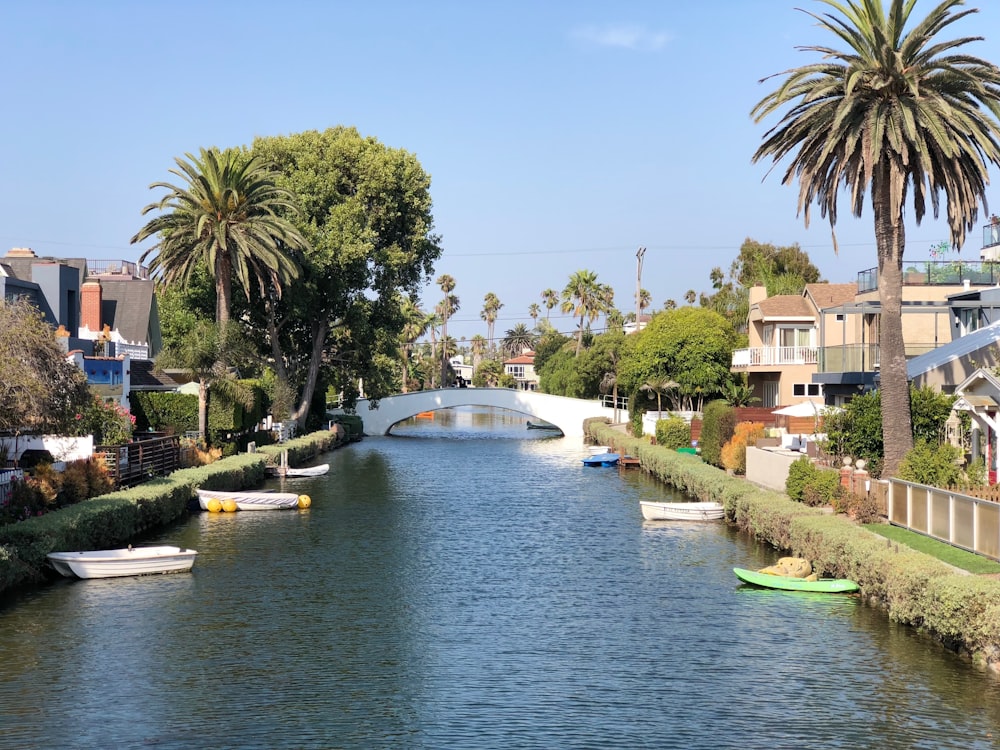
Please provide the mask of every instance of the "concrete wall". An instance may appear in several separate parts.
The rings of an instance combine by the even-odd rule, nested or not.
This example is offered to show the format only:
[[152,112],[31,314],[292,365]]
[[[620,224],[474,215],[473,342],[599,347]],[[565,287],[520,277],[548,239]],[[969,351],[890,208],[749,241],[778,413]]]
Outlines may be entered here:
[[755,447],[748,447],[746,459],[746,479],[755,484],[770,489],[784,492],[790,465],[805,454],[798,452],[778,450],[767,450]]

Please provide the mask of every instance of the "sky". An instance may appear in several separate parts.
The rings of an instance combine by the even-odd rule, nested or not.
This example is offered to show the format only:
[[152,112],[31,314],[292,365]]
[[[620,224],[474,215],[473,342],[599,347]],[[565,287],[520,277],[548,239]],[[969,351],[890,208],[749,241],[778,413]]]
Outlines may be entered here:
[[[412,153],[431,176],[434,221],[444,251],[433,272],[454,276],[460,309],[449,323],[449,335],[462,339],[487,332],[480,315],[487,292],[501,300],[496,335],[522,322],[531,327],[529,308],[548,287],[561,292],[574,272],[587,269],[615,290],[615,304],[623,312],[635,311],[638,248],[645,247],[640,281],[656,309],[692,290],[711,291],[711,268],[728,269],[745,238],[781,246],[798,244],[830,282],[851,282],[877,262],[870,205],[858,220],[841,204],[836,254],[829,226],[815,210],[809,229],[796,214],[798,186],[781,184],[784,168],[750,160],[774,119],[758,124],[749,117],[752,107],[777,86],[760,79],[819,59],[797,46],[821,43],[841,46],[795,6],[821,12],[826,7],[812,0],[620,1],[491,1],[246,2],[0,2],[0,252],[27,246],[40,255],[135,261],[145,247],[128,241],[149,218],[141,209],[163,196],[151,183],[173,180],[174,159],[202,148],[248,146],[254,138],[345,126]],[[951,27],[946,37],[985,36],[965,50],[1000,64],[1000,3],[969,0],[981,12]],[[906,260],[929,260],[931,247],[949,238],[945,222],[928,215],[918,227],[909,215]],[[982,231],[971,231],[960,256],[978,260]],[[430,310],[444,295],[431,279],[420,300]],[[554,309],[550,320],[569,333],[575,324]],[[916,15],[922,17],[937,1],[918,0]],[[1000,214],[999,190],[986,195]]]

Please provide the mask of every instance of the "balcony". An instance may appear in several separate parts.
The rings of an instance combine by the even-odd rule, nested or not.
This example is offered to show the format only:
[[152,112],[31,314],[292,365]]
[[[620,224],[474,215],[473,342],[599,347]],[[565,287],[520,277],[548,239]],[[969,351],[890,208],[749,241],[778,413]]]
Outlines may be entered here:
[[816,364],[818,360],[818,348],[806,346],[782,346],[780,347],[759,347],[736,350],[733,354],[732,367],[736,368],[777,366],[782,365],[809,365]]
[[[876,372],[880,369],[880,350],[877,344],[848,344],[836,346],[824,347],[819,348],[818,365],[817,373],[840,373],[853,372],[857,373]],[[904,351],[907,360],[935,349],[938,345],[930,343],[905,344]]]
[[[992,261],[965,261],[961,260],[943,261],[922,261],[912,262],[903,260],[903,286],[919,285],[930,286],[962,286],[967,283],[971,286],[995,286],[1000,284],[1000,263]],[[877,290],[877,268],[872,268],[858,273],[858,294]]]
[[88,275],[109,276],[123,276],[136,279],[149,279],[149,269],[132,261],[116,260],[87,260]]

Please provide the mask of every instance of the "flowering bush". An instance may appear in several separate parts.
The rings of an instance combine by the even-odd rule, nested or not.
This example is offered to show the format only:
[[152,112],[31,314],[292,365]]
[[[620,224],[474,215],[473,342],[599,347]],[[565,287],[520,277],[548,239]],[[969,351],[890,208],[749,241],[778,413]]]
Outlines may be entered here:
[[99,396],[95,395],[85,411],[76,415],[76,427],[75,434],[81,435],[92,434],[96,445],[121,445],[130,442],[136,417],[115,401],[105,401]]

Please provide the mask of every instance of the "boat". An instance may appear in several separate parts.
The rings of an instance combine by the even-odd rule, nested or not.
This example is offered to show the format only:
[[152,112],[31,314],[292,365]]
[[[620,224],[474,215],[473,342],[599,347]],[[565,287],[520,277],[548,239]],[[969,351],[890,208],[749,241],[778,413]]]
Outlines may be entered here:
[[311,467],[297,468],[293,468],[285,466],[272,466],[268,467],[268,473],[273,476],[282,476],[290,478],[295,477],[312,477],[324,475],[329,471],[329,464],[321,464]]
[[243,491],[235,492],[197,489],[198,501],[202,509],[214,512],[230,510],[261,510],[292,509],[300,507],[308,507],[309,500],[307,495],[299,495],[295,493],[263,491]]
[[51,552],[46,555],[54,570],[67,577],[86,579],[146,575],[188,571],[192,568],[198,551],[172,546],[133,547],[129,544],[128,548],[120,549],[68,552]]
[[814,580],[769,574],[735,567],[733,571],[739,580],[760,587],[790,591],[798,591],[828,593],[848,593],[858,591],[860,587],[856,582],[846,579],[820,579]]
[[536,422],[526,421],[527,429],[549,430],[556,431],[561,431],[561,428],[553,424],[545,422]]
[[724,514],[724,505],[717,502],[688,502],[668,503],[639,501],[644,519],[649,520],[694,520],[701,521],[722,519]]
[[616,466],[620,458],[619,454],[613,453],[599,453],[583,459],[582,459],[584,466]]

